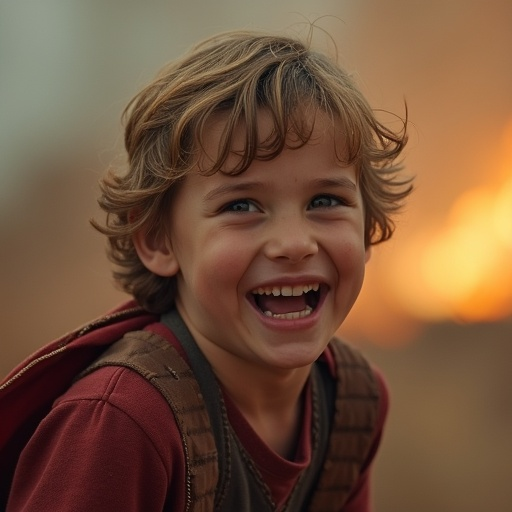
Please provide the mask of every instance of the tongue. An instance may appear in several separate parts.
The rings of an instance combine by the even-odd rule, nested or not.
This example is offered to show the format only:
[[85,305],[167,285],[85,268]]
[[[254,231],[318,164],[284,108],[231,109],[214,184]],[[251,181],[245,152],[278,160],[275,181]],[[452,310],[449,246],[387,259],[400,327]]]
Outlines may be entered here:
[[282,314],[304,310],[306,306],[305,295],[285,297],[283,296],[263,295],[257,297],[257,304],[264,312],[269,311],[275,314]]

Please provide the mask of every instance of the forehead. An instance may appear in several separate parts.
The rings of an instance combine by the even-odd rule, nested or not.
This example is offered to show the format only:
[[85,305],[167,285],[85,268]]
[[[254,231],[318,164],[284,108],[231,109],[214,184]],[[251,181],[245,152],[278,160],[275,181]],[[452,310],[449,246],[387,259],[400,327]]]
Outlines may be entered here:
[[[230,121],[228,112],[222,112],[212,115],[206,122],[200,137],[199,148],[198,169],[200,173],[208,174],[225,156],[225,160],[220,167],[220,171],[230,174],[240,167],[243,161],[253,154],[253,159],[260,161],[270,160],[278,156],[281,151],[288,148],[297,149],[305,145],[316,145],[321,144],[322,149],[340,162],[344,162],[346,153],[346,142],[341,125],[320,109],[304,108],[295,112],[288,125],[286,133],[281,133],[270,112],[262,109],[257,112],[254,124],[250,125],[244,121],[240,121],[230,135],[228,127]],[[276,149],[281,145],[281,150]]]

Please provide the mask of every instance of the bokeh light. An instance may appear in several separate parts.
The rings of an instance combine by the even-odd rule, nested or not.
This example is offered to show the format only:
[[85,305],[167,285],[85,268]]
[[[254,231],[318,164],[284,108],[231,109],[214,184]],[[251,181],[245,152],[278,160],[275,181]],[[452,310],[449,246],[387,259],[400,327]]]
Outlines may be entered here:
[[424,320],[452,319],[473,322],[499,320],[512,314],[512,168],[510,128],[507,127],[501,169],[488,169],[485,174],[488,180],[486,185],[463,191],[454,202],[442,224],[419,233],[408,242],[402,256],[397,260],[393,275],[397,297],[403,308],[415,317]]

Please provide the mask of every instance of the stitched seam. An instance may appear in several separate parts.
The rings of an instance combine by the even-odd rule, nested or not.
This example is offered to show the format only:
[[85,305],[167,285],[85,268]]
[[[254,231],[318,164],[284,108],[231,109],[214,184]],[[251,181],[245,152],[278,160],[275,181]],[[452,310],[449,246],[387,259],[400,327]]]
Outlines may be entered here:
[[[147,433],[137,421],[129,414],[121,408],[110,402],[101,398],[81,398],[79,399],[71,399],[61,403],[63,404],[65,403],[69,404],[75,402],[75,403],[84,402],[95,402],[103,404],[105,406],[107,405],[116,410],[125,416],[129,418],[132,423],[142,432],[144,436],[157,454],[158,458],[161,462],[166,473],[168,481],[170,480],[170,476],[167,470],[163,459],[151,437]],[[61,405],[59,404],[55,409],[56,409]]]
[[[130,420],[143,434],[153,448],[162,464],[165,472],[167,476],[167,480],[170,481],[170,475],[160,452],[157,448],[152,438],[135,418],[123,409],[109,400],[112,393],[115,389],[121,376],[124,371],[129,371],[137,375],[136,373],[123,367],[118,367],[110,378],[105,388],[105,390],[101,398],[79,398],[59,399],[59,404],[53,410],[57,409],[60,405],[83,402],[94,402],[101,403],[104,405],[108,405],[130,419]],[[148,381],[148,385],[153,387]],[[140,376],[143,380],[145,379],[141,376]]]

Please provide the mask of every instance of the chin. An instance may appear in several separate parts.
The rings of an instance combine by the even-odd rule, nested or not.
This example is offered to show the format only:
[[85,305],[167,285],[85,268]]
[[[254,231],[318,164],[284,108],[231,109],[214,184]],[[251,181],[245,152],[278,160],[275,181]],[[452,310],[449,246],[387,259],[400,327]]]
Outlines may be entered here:
[[315,350],[305,350],[295,349],[289,346],[288,349],[273,354],[267,358],[267,362],[271,366],[281,370],[291,370],[311,366],[316,361],[323,351],[325,349],[321,348]]

